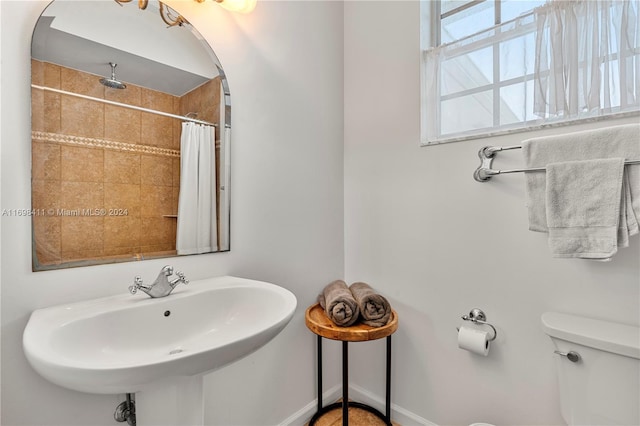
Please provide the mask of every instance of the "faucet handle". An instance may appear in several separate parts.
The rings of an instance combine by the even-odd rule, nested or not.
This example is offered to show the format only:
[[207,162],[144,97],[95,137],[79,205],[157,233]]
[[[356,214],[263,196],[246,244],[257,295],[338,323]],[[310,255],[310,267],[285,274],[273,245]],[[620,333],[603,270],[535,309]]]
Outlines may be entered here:
[[139,289],[143,282],[142,278],[139,276],[135,276],[134,279],[134,285],[128,287],[131,294],[136,294],[138,289]]
[[185,276],[184,273],[180,272],[181,271],[176,271],[175,273],[178,277],[179,282],[181,282],[186,285],[187,283],[188,285],[189,281]]

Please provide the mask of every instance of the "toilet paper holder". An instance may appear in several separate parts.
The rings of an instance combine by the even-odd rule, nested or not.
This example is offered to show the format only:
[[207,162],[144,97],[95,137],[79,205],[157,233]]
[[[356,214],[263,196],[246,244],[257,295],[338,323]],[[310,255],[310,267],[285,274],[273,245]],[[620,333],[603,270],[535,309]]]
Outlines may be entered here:
[[[488,325],[493,331],[493,336],[488,340],[493,342],[497,337],[497,331],[495,327],[491,324],[486,321],[486,315],[482,310],[477,308],[473,308],[468,315],[463,315],[461,318],[465,321],[470,321],[475,324]],[[459,328],[456,329],[459,331]]]

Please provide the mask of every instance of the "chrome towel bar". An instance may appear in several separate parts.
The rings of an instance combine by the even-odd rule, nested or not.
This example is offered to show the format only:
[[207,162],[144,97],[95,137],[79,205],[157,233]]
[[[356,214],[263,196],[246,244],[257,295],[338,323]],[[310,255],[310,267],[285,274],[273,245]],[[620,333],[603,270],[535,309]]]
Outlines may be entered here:
[[[486,182],[493,176],[503,174],[527,172],[535,172],[546,171],[546,167],[534,168],[510,169],[500,170],[492,168],[492,162],[498,152],[507,150],[522,149],[521,145],[516,145],[512,146],[499,147],[495,146],[486,146],[479,150],[478,155],[481,161],[480,166],[475,171],[473,175],[475,180],[478,182]],[[626,165],[640,164],[640,160],[629,160],[624,163]]]

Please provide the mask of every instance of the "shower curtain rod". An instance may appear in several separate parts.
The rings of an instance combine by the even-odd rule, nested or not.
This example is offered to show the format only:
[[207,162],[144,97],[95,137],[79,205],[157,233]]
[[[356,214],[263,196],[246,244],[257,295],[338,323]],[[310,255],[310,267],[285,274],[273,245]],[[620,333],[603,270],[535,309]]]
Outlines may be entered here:
[[[479,182],[486,182],[493,176],[503,174],[529,172],[535,172],[546,171],[545,167],[534,168],[512,169],[500,170],[491,168],[492,162],[496,153],[501,151],[517,149],[521,149],[522,145],[516,145],[512,146],[499,147],[495,146],[486,146],[477,153],[481,160],[481,165],[474,171],[474,179]],[[623,163],[629,165],[640,164],[640,160],[628,160]]]
[[32,84],[31,87],[37,89],[62,94],[112,105],[149,113],[192,122],[211,126],[218,127],[218,124],[196,119],[146,108],[130,105],[108,100],[75,93],[53,88]]

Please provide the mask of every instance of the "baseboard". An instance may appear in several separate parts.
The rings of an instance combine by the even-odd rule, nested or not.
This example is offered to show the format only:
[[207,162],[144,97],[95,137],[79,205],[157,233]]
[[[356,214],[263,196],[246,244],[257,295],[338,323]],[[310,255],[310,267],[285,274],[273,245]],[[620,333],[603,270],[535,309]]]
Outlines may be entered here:
[[[404,426],[437,426],[436,424],[425,419],[393,403],[391,405],[391,417],[394,423]],[[357,385],[349,385],[349,399],[369,405],[379,410],[384,414],[385,408],[385,400]],[[300,426],[306,424],[317,410],[317,401],[315,399],[280,423],[278,426]],[[327,405],[341,398],[342,394],[342,389],[340,384],[323,393],[323,405]]]
[[[437,426],[436,424],[425,419],[391,402],[391,417],[392,421],[403,426]],[[385,400],[359,386],[350,384],[349,389],[349,398],[354,400],[371,406],[377,409],[383,413],[385,412]]]
[[[299,410],[281,422],[278,426],[300,426],[306,424],[317,411],[317,399],[314,399]],[[337,385],[323,393],[323,406],[333,403],[341,397],[342,393],[342,389],[341,385]]]

